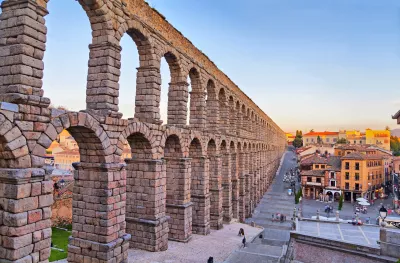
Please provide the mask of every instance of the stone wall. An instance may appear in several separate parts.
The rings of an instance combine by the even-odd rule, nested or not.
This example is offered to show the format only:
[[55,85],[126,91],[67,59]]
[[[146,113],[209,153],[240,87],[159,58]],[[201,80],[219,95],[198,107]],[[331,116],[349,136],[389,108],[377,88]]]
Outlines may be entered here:
[[[93,40],[90,46],[86,92],[86,108],[78,112],[49,109],[50,99],[45,97],[42,80],[45,67],[43,59],[46,48],[47,27],[45,19],[48,0],[5,0],[1,2],[0,29],[0,261],[46,262],[50,252],[51,230],[50,208],[53,202],[52,184],[44,167],[45,150],[65,128],[76,139],[80,153],[80,163],[75,164],[72,210],[73,231],[69,246],[68,262],[122,262],[126,259],[128,246],[154,251],[167,250],[169,239],[187,242],[193,233],[208,234],[211,228],[218,229],[235,217],[242,221],[249,216],[274,176],[285,147],[286,139],[282,130],[263,112],[222,72],[201,52],[165,20],[161,15],[142,0],[81,0],[76,3],[82,6],[91,24]],[[121,50],[119,40],[127,33],[137,45],[140,59],[136,82],[135,118],[127,120],[122,118],[118,105]],[[160,63],[162,56],[167,60],[171,73],[168,101],[168,121],[163,126],[160,118],[160,90],[161,86]],[[132,157],[123,165],[119,164],[125,140],[131,145]],[[188,90],[187,76],[191,79],[192,92]],[[189,125],[185,125],[189,110],[190,114]]]
[[291,235],[284,263],[295,262],[320,263],[342,262],[351,263],[376,263],[380,262],[389,263],[396,263],[398,259],[382,252],[381,248],[375,245],[367,246],[347,242],[338,240],[333,240],[292,232]]

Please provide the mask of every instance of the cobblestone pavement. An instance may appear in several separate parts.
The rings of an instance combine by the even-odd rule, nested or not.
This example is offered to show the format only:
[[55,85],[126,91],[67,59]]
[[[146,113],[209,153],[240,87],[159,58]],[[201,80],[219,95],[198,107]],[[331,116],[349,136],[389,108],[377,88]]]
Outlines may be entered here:
[[191,240],[187,243],[176,242],[172,241],[168,241],[168,250],[161,252],[151,252],[140,250],[129,249],[128,262],[131,263],[206,263],[210,256],[214,257],[214,263],[219,263],[224,261],[230,254],[241,246],[242,239],[243,238],[237,235],[240,228],[244,229],[247,241],[250,241],[262,231],[262,229],[239,223],[233,223],[228,225],[224,225],[224,228],[219,230],[211,230],[211,234],[206,236],[200,235],[193,235]]
[[[310,217],[315,216],[318,208],[321,216],[328,216],[324,211],[324,207],[328,204],[332,206],[334,211],[338,210],[338,202],[326,203],[315,200],[309,199],[303,199],[301,204],[303,217],[308,218],[312,218]],[[369,216],[371,224],[375,224],[375,221],[379,214],[379,210],[382,202],[386,208],[392,203],[392,199],[380,200],[378,198],[373,206],[369,206],[366,214],[359,213],[359,218],[364,222]],[[342,209],[340,212],[340,218],[346,220],[350,220],[354,217],[354,213],[355,213],[353,204],[344,201]],[[330,213],[330,217],[336,217],[334,212]]]

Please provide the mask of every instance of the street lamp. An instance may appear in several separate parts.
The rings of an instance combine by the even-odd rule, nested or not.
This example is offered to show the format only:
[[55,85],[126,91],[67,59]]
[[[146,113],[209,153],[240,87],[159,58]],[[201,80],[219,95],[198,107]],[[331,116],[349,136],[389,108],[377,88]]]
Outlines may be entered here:
[[388,212],[386,208],[385,208],[383,204],[379,211],[379,214],[382,220],[381,226],[384,227],[386,223],[384,221],[387,216]]

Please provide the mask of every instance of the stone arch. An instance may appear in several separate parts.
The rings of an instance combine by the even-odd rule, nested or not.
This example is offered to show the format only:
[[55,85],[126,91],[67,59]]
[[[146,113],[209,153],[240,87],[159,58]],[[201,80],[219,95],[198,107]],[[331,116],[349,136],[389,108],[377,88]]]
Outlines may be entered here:
[[[177,125],[182,126],[186,125],[187,119],[188,86],[189,85],[183,73],[180,59],[179,55],[177,55],[175,51],[170,48],[170,46],[164,46],[164,49],[160,55],[160,59],[159,63],[161,68],[161,59],[165,57],[166,63],[167,62],[170,74],[170,79],[168,91],[167,114],[167,124],[172,125]],[[161,91],[161,93],[165,91]]]
[[[111,163],[119,159],[116,155],[114,159],[115,148],[111,143],[109,138],[106,132],[97,120],[87,113],[81,112],[69,112],[52,119],[45,130],[38,139],[37,143],[32,152],[32,158],[44,159],[45,151],[61,132],[65,129],[72,135],[78,144],[80,156],[80,161],[84,163]],[[41,160],[33,167],[41,167],[45,162]]]
[[[151,157],[146,154],[147,158],[155,159],[159,159],[161,157],[161,153],[159,149],[159,145],[157,145],[157,139],[147,125],[143,123],[134,121],[129,121],[128,125],[127,126],[123,131],[121,134],[119,141],[120,145],[122,142],[122,145],[126,139],[129,142],[128,138],[134,134],[141,134],[145,140],[149,142],[151,150]],[[132,144],[131,146],[130,144],[131,148],[132,150]],[[132,158],[134,158],[133,155]]]
[[31,167],[31,159],[29,155],[29,151],[26,139],[23,135],[19,127],[15,125],[4,115],[0,113],[0,168],[26,168]]
[[226,133],[229,128],[229,115],[228,100],[225,88],[220,88],[219,91],[218,95],[219,107],[219,123],[220,129],[222,133]]
[[207,118],[207,128],[211,131],[215,131],[218,129],[219,121],[219,104],[218,100],[216,87],[213,80],[209,79],[207,83],[206,89],[207,93],[206,105],[207,115],[206,120]]
[[189,123],[191,127],[195,128],[204,129],[206,121],[206,93],[202,85],[201,77],[200,72],[196,67],[193,67],[189,70],[188,75],[191,83],[190,100],[189,111],[190,109],[190,116]]
[[189,152],[188,146],[184,136],[184,134],[182,134],[181,130],[175,127],[167,127],[167,128],[162,137],[161,136],[160,147],[163,149],[162,152],[164,156],[166,155],[165,153],[167,138],[171,136],[176,136],[179,140],[179,144],[181,148],[182,155],[181,158],[187,157]]

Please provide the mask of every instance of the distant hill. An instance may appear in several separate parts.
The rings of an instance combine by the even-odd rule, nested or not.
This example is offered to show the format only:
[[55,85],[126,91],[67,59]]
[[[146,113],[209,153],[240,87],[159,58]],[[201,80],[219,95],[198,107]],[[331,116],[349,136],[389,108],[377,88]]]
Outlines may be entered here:
[[394,136],[400,137],[400,128],[396,129],[391,130],[391,135]]

